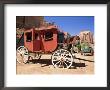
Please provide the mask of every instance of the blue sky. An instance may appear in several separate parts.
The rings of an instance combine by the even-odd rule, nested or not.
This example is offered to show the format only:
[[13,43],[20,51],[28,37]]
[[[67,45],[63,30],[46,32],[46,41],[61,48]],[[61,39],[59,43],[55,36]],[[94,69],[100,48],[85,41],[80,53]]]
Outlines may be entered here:
[[55,22],[56,26],[57,24],[59,28],[60,29],[71,34],[72,35],[76,35],[80,33],[80,31],[84,30],[88,30],[92,32],[93,34],[94,32],[94,16],[44,16],[44,19],[49,22]]

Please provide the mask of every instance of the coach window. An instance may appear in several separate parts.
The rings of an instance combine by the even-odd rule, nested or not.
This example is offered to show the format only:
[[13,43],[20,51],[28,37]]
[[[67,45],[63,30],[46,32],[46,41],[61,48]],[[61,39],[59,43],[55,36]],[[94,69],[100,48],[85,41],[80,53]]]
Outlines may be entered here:
[[47,31],[49,32],[45,32],[45,40],[52,40],[53,38],[53,32],[49,31],[51,32]]
[[27,32],[26,35],[26,42],[31,42],[32,40],[32,32]]

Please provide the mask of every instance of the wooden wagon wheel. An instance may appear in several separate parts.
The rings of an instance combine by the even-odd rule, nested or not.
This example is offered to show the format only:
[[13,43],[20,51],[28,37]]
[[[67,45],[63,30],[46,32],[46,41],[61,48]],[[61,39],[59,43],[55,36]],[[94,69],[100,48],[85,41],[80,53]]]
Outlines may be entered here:
[[55,68],[67,68],[71,67],[71,66],[73,62],[73,58],[72,54],[68,51],[64,49],[60,49],[56,51],[55,51],[52,56],[52,63]]
[[16,54],[16,58],[18,63],[26,63],[28,59],[28,51],[26,47],[22,46],[21,46],[17,48]]

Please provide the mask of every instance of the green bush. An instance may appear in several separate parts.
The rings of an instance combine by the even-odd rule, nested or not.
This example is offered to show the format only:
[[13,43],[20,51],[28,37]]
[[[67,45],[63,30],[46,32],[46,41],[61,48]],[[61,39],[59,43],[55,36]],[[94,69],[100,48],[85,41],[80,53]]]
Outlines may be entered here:
[[81,48],[89,48],[89,47],[88,43],[84,42],[86,43],[81,43]]
[[81,45],[79,44],[75,46],[79,49],[77,50],[81,50]]

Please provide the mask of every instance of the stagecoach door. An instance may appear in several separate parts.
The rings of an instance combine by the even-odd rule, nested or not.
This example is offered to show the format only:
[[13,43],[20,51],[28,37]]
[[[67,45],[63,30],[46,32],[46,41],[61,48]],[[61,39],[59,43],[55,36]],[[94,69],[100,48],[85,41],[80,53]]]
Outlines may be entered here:
[[34,51],[41,51],[41,39],[40,32],[35,32],[34,38],[35,36],[34,43]]

